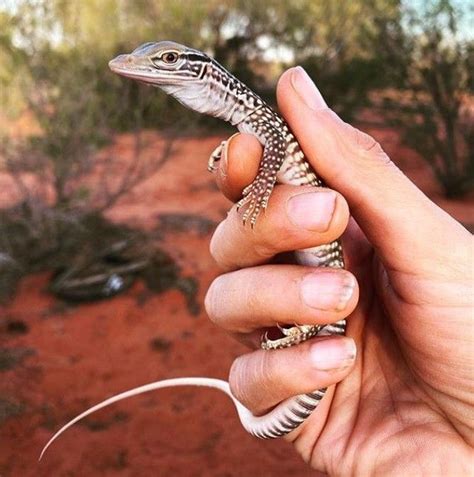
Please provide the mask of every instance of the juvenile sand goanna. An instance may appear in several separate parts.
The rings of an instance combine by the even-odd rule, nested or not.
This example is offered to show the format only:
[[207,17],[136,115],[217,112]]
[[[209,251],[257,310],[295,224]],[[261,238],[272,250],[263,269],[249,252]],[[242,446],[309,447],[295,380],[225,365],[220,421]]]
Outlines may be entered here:
[[[321,187],[322,182],[315,173],[285,121],[257,95],[214,60],[202,52],[170,41],[145,43],[130,54],[120,55],[109,63],[111,70],[119,75],[158,87],[192,110],[222,119],[237,127],[239,131],[254,135],[264,147],[263,157],[256,178],[243,192],[243,197],[238,204],[238,208],[244,208],[242,219],[253,227],[261,211],[266,208],[275,183]],[[261,438],[275,438],[287,434],[305,421],[316,408],[325,393],[325,389],[287,399],[265,415],[256,417],[233,396],[226,381],[208,378],[191,377],[165,380],[148,384],[114,396],[91,408],[75,418],[57,432],[47,444],[41,455],[58,436],[77,421],[102,408],[123,399],[160,388],[193,385],[219,389],[231,397],[236,407],[243,427],[250,433]],[[282,336],[272,340],[265,334],[262,338],[262,349],[273,350],[296,345],[317,335],[345,334],[345,319],[330,325],[296,325],[290,328],[279,328]],[[295,252],[297,263],[310,266],[344,268],[342,249],[338,241],[329,244]],[[224,142],[212,154],[209,161],[209,170],[213,169],[220,158]]]

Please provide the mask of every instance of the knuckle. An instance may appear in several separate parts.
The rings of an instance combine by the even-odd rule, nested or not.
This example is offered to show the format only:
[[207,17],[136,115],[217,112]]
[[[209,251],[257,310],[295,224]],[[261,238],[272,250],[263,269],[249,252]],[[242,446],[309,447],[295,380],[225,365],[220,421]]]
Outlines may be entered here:
[[227,270],[233,268],[232,258],[230,254],[228,249],[225,245],[229,243],[230,241],[228,236],[229,234],[227,225],[228,219],[226,219],[219,223],[211,238],[209,247],[209,251],[211,255],[215,261],[222,269]]
[[369,151],[375,149],[381,149],[380,145],[373,137],[366,133],[358,129],[353,128],[355,136],[355,141],[358,146],[362,149]]
[[382,148],[379,143],[375,143],[371,149],[359,149],[359,158],[365,162],[369,162],[369,161],[373,164],[383,167],[389,167],[394,166],[394,164],[389,157]]
[[371,136],[347,123],[343,122],[343,128],[347,136],[349,148],[351,150],[351,156],[354,155],[364,161],[376,162],[385,165],[393,164],[392,162],[379,143]]
[[272,357],[273,353],[269,352],[261,352],[261,350],[253,353],[241,356],[236,359],[231,367],[229,378],[229,383],[232,394],[249,409],[261,409],[263,402],[263,396],[272,396],[273,386],[275,382],[275,368]]
[[389,156],[385,152],[379,143],[371,136],[357,129],[353,128],[354,132],[354,142],[358,157],[365,162],[369,161],[384,166],[393,164]]
[[[247,312],[251,314],[258,314],[262,309],[262,305],[261,294],[255,292],[259,287],[258,283],[259,283],[258,279],[260,275],[258,269],[256,274],[247,270],[245,273],[245,280],[239,284],[239,299],[243,300],[239,303],[241,310],[244,306]],[[243,329],[238,331],[244,331]]]
[[257,294],[255,292],[255,284],[254,273],[244,269],[223,274],[218,277],[212,282],[207,291],[204,302],[205,309],[211,321],[218,326],[228,331],[243,333],[247,332],[247,327],[240,325],[241,321],[239,317],[243,309],[249,313],[253,312],[261,307]]
[[261,227],[257,227],[253,242],[254,249],[257,254],[264,258],[270,258],[279,253],[287,251],[294,250],[294,246],[301,240],[302,231],[296,227],[287,220],[283,207],[274,206],[269,208],[267,217],[268,219]]
[[269,259],[279,252],[283,251],[279,245],[280,241],[275,242],[272,237],[264,234],[259,236],[259,241],[254,241],[253,246],[253,250],[255,255],[260,259],[266,260]]
[[275,366],[276,363],[275,360],[276,355],[275,352],[265,352],[261,354],[261,359],[257,361],[258,367],[256,371],[263,388],[272,388],[277,376],[278,372],[278,366]]
[[214,259],[216,259],[217,252],[219,248],[219,244],[221,240],[222,232],[222,231],[224,220],[217,225],[216,229],[215,229],[210,241],[209,250]]
[[219,318],[219,305],[218,301],[220,284],[220,276],[212,282],[207,291],[204,302],[205,309],[208,316],[210,320],[214,323],[218,324]]
[[248,375],[246,363],[246,355],[239,357],[235,359],[231,367],[229,375],[229,384],[232,394],[242,403],[248,408],[250,400],[248,393]]

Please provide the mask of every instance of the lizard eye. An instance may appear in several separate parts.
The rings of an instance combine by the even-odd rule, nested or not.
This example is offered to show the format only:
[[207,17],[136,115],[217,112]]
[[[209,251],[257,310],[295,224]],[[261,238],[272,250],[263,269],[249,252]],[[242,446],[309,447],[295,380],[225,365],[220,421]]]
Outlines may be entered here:
[[178,54],[175,52],[166,52],[161,55],[160,59],[164,62],[168,64],[172,64],[177,62],[176,61],[178,60]]

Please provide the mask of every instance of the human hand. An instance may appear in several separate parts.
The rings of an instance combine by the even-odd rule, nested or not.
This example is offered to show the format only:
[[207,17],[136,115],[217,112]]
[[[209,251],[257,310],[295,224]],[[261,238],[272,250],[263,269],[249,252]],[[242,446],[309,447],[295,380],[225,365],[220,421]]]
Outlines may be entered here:
[[[212,283],[206,298],[206,308],[212,321],[256,348],[263,328],[281,323],[322,324],[348,317],[347,337],[316,338],[291,348],[274,351],[256,350],[238,358],[230,371],[232,393],[257,415],[288,397],[331,386],[317,409],[305,423],[287,436],[302,457],[316,469],[331,474],[382,475],[467,475],[473,458],[474,391],[472,378],[474,364],[472,314],[473,242],[470,233],[422,194],[395,166],[374,139],[345,123],[327,107],[318,90],[301,68],[293,68],[281,77],[277,92],[279,106],[311,164],[328,185],[341,193],[283,185],[276,186],[265,213],[260,216],[255,230],[243,226],[235,207],[218,227],[211,242],[211,253],[225,272]],[[236,202],[243,188],[254,179],[263,150],[255,138],[241,134],[233,137],[219,164],[217,180],[226,196]],[[274,262],[274,257],[282,252],[319,245],[337,239],[344,232],[343,243],[348,271],[319,269]],[[354,360],[354,342],[358,353]],[[349,220],[348,203],[352,216]]]

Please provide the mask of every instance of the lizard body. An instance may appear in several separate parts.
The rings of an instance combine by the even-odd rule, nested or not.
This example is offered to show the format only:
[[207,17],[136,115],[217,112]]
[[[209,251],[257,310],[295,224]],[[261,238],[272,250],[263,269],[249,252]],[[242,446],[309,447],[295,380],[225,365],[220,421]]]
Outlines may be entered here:
[[[127,55],[120,55],[109,63],[110,68],[117,74],[158,87],[192,110],[222,119],[237,127],[240,131],[254,135],[264,147],[263,157],[256,178],[243,192],[243,197],[238,204],[239,209],[244,207],[243,220],[254,226],[261,211],[266,208],[271,193],[276,182],[297,185],[323,186],[323,182],[316,175],[284,119],[269,107],[262,99],[214,60],[204,53],[173,42],[164,41],[155,43],[146,43]],[[186,385],[205,386],[219,389],[231,397],[237,409],[242,424],[247,431],[260,438],[273,438],[282,436],[292,431],[309,417],[325,394],[325,389],[287,399],[263,416],[254,416],[231,393],[227,382],[209,378],[177,378],[157,382],[142,386],[115,396],[89,409],[71,421],[53,436],[42,452],[65,430],[79,420],[97,410],[123,399],[160,388]],[[270,340],[266,334],[262,338],[262,348],[272,350],[295,345],[317,335],[345,334],[345,319],[330,325],[296,325],[290,328],[279,328],[282,335],[279,339]],[[344,268],[344,263],[341,245],[337,242],[295,252],[297,263],[310,266]],[[211,156],[209,163],[210,170],[219,159],[223,145],[221,144]]]

